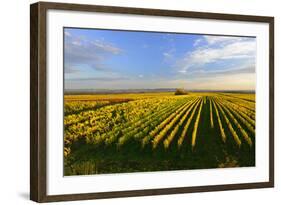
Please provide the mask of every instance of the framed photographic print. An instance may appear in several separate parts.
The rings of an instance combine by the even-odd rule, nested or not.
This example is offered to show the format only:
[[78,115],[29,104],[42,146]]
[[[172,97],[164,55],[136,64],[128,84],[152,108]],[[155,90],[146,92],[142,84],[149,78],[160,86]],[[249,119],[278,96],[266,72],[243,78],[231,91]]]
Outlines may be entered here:
[[274,18],[270,17],[133,8],[39,2],[31,5],[30,33],[31,93],[30,115],[31,123],[30,184],[31,200],[43,202],[168,194],[274,187]]

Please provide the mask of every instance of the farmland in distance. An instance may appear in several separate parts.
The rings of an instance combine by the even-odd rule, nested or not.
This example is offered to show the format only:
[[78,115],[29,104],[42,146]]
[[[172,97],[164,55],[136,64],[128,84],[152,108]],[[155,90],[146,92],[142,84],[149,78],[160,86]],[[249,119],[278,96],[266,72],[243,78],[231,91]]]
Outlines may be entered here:
[[70,95],[64,95],[64,175],[78,175],[136,172],[218,168],[235,167],[244,167],[255,166],[255,94],[250,93],[196,92],[185,95],[176,95],[172,92],[161,92],[157,93],[136,93],[114,94]]

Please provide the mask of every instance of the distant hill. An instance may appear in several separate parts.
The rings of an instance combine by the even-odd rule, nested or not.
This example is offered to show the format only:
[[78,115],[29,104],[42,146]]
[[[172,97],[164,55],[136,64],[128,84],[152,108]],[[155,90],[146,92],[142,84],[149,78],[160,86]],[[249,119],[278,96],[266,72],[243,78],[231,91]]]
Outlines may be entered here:
[[145,93],[170,92],[175,92],[176,88],[158,88],[156,89],[118,89],[114,90],[102,89],[97,90],[93,89],[71,89],[65,90],[65,94],[111,94],[128,93]]
[[[158,88],[154,89],[117,89],[113,90],[105,89],[67,89],[63,92],[66,94],[112,94],[131,93],[148,93],[167,92],[175,92],[176,90],[176,88]],[[188,92],[215,92],[234,93],[255,93],[255,91],[251,90],[234,90],[236,91],[230,90],[186,90]]]

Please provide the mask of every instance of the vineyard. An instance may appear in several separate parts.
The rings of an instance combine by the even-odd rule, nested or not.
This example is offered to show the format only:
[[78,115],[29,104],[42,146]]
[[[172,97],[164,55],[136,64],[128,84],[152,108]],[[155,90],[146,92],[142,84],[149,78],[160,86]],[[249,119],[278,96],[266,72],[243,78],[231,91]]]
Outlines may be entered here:
[[175,96],[171,93],[144,93],[140,94],[119,94],[97,95],[65,95],[64,108],[64,169],[65,175],[72,175],[150,171],[157,171],[235,167],[255,166],[255,94],[235,93],[190,93],[186,95]]

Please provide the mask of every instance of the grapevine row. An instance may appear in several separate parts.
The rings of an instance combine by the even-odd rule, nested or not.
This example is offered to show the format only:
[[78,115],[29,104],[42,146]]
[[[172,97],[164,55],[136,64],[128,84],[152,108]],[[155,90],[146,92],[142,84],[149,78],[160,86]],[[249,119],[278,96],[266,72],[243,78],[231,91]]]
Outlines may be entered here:
[[218,102],[221,106],[226,112],[230,117],[230,118],[234,123],[235,125],[239,130],[242,134],[243,137],[247,143],[251,146],[252,146],[252,141],[250,137],[248,136],[247,132],[243,129],[239,123],[229,110],[227,107],[228,106],[222,106],[223,105],[219,102]]
[[236,112],[238,111],[232,108],[234,107],[232,107],[227,104],[224,105],[227,106],[227,107],[235,116],[237,118],[242,122],[253,135],[255,134],[255,130],[253,126],[251,125],[254,123],[252,119],[248,118],[248,116],[241,112]]
[[121,145],[125,143],[132,136],[137,136],[138,133],[143,132],[147,132],[151,123],[156,122],[157,119],[162,119],[162,117],[166,117],[168,115],[176,109],[183,106],[181,101],[180,103],[176,102],[175,104],[168,105],[168,106],[158,112],[152,113],[154,114],[148,113],[148,115],[147,116],[140,119],[136,119],[135,121],[131,122],[124,123],[124,126],[115,126],[113,130],[106,135],[110,136],[106,138],[105,143],[108,144],[112,144],[119,136],[118,144]]
[[190,116],[183,129],[183,133],[182,131],[181,135],[178,140],[178,145],[179,149],[181,147],[185,137],[186,137],[189,126],[195,114],[200,101],[197,101],[197,102]]
[[192,135],[192,150],[194,149],[196,142],[197,132],[200,118],[201,114],[201,110],[202,110],[203,103],[201,102],[199,110],[197,116],[194,126],[194,127]]
[[189,107],[190,105],[190,103],[186,105],[184,109],[179,112],[176,112],[175,115],[174,114],[172,118],[171,116],[171,120],[167,125],[165,121],[164,120],[163,126],[164,124],[164,129],[163,129],[153,138],[152,142],[153,148],[156,148],[158,144],[166,135],[171,129],[174,125],[174,124],[178,122],[180,118]]
[[226,140],[226,137],[223,126],[222,127],[221,117],[220,117],[218,109],[216,105],[213,101],[213,100],[210,101],[213,103],[215,110],[215,111],[217,118],[218,122],[221,135],[222,139],[222,140],[225,144]]
[[224,118],[229,129],[232,134],[233,137],[235,141],[239,148],[241,145],[241,141],[238,136],[231,123],[224,111],[221,107],[217,102],[215,102],[217,105]]
[[214,128],[213,118],[212,105],[210,98],[209,99],[210,113],[210,120],[211,128]]
[[163,143],[165,148],[167,149],[172,141],[176,135],[180,128],[183,124],[189,114],[197,103],[199,101],[195,101],[191,107],[190,105],[190,107],[186,112],[182,118],[181,118],[179,122],[176,126],[172,131],[169,136],[165,139]]
[[188,103],[184,104],[184,105],[177,109],[177,107],[174,108],[169,110],[167,113],[167,111],[160,114],[148,120],[143,122],[140,126],[136,127],[132,127],[129,132],[124,131],[125,134],[119,138],[118,143],[119,146],[122,145],[131,138],[134,137],[134,139],[139,139],[143,140],[148,134],[151,130],[153,128],[160,125],[163,120],[165,121],[166,119],[170,118],[170,117],[174,111],[176,111],[184,109],[185,105],[190,103],[188,100]]

